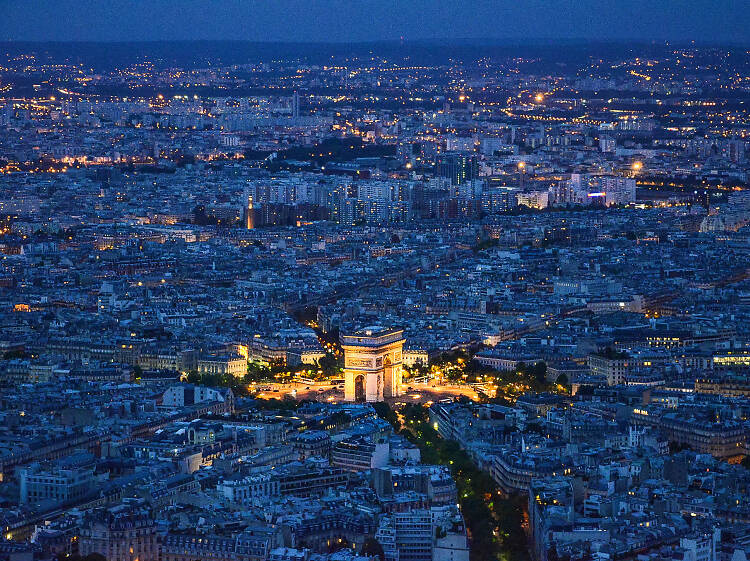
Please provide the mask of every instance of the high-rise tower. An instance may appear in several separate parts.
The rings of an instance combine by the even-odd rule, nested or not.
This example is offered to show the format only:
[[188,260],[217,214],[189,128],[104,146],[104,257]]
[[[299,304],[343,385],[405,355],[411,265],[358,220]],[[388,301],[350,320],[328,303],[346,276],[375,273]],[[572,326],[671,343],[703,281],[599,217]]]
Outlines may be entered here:
[[298,91],[295,90],[293,93],[292,104],[292,116],[295,121],[297,121],[300,115],[299,113],[300,105],[300,100]]

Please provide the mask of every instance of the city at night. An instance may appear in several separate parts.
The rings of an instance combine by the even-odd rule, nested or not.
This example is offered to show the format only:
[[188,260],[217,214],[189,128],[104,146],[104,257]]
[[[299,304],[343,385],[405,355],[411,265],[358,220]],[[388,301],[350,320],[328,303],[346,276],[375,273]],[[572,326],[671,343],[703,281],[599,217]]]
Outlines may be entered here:
[[465,0],[110,0],[6,0],[0,20],[0,561],[749,561],[750,545],[750,8],[733,0]]

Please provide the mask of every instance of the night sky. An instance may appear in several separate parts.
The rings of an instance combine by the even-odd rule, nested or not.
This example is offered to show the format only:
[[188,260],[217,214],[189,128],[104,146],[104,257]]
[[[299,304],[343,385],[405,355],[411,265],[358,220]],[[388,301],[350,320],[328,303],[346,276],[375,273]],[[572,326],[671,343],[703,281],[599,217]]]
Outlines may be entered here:
[[483,0],[139,0],[3,0],[0,21],[0,40],[67,41],[222,40],[325,42],[436,39],[489,39],[508,40],[559,39],[634,40],[639,41],[666,40],[750,44],[750,6],[746,0]]

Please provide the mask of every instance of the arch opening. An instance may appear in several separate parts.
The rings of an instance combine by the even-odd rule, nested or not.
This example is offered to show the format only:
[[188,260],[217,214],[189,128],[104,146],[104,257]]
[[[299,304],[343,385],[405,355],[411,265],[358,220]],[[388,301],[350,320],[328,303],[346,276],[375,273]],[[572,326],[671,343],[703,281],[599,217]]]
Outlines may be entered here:
[[365,387],[365,379],[363,375],[360,375],[355,378],[354,383],[354,392],[355,402],[363,402],[366,400]]

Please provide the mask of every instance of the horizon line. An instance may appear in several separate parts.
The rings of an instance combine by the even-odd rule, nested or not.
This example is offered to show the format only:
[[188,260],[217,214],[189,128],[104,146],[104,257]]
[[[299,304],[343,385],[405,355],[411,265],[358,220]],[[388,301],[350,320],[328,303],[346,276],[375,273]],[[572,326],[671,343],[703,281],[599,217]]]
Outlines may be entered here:
[[543,43],[552,45],[557,44],[599,44],[620,45],[627,43],[636,46],[648,46],[689,45],[699,47],[750,47],[750,38],[747,42],[681,39],[639,39],[624,37],[611,39],[580,37],[576,38],[522,37],[497,38],[487,37],[443,38],[439,37],[427,38],[413,38],[359,40],[355,41],[339,40],[318,41],[232,39],[135,39],[131,40],[111,39],[0,39],[0,45],[27,44],[41,45],[46,44],[69,45],[156,44],[192,43],[242,43],[260,45],[328,45],[335,46],[350,45],[355,46],[359,45],[418,44],[432,44],[436,43],[481,46],[491,46],[504,45],[535,47],[539,45],[529,44],[520,46],[519,42]]

